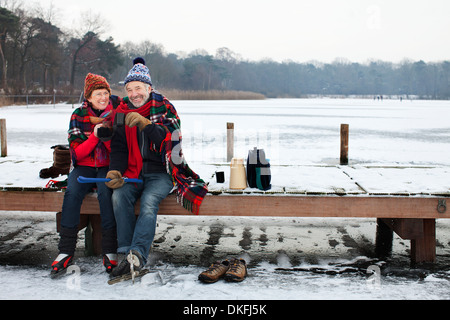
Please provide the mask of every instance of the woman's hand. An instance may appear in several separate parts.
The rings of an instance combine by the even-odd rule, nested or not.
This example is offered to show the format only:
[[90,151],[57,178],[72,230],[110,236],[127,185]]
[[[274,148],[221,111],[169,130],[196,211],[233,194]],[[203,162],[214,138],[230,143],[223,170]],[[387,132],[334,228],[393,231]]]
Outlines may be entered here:
[[103,127],[103,123],[101,123],[97,124],[94,128],[94,131],[93,132],[95,136],[95,137],[99,138],[98,135],[98,129],[101,127]]

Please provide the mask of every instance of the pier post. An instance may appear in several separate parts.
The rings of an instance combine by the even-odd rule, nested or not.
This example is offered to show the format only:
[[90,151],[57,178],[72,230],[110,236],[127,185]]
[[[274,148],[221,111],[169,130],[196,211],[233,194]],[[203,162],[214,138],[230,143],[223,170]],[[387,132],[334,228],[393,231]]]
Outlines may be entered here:
[[230,162],[234,155],[234,123],[227,123],[227,162]]
[[347,124],[341,124],[340,133],[340,164],[343,165],[348,165],[348,151],[349,131],[349,125]]
[[412,263],[434,263],[436,260],[436,233],[435,229],[436,227],[435,223],[435,219],[423,219],[423,232],[422,236],[417,238],[411,239],[411,259]]
[[7,155],[7,142],[6,123],[6,119],[0,119],[0,130],[1,148],[1,157],[6,157]]
[[377,221],[376,236],[375,249],[375,253],[377,257],[383,259],[391,256],[393,245],[393,231],[389,224],[385,223],[384,219],[378,218]]

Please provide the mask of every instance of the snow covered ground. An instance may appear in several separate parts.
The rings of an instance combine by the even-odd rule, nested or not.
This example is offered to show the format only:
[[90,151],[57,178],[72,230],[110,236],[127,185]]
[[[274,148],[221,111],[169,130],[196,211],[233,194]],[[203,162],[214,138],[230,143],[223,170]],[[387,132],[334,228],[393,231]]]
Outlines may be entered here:
[[[0,299],[231,299],[449,299],[450,225],[446,220],[437,220],[437,263],[434,267],[411,269],[409,265],[409,242],[395,237],[393,256],[387,261],[378,261],[373,255],[375,220],[366,219],[175,217],[160,217],[155,243],[151,251],[149,266],[154,272],[144,277],[140,283],[109,286],[98,257],[83,257],[83,235],[81,231],[75,271],[61,280],[48,279],[48,265],[58,252],[54,213],[0,212]],[[349,182],[348,176],[356,177],[368,192],[446,193],[450,192],[450,101],[385,101],[336,99],[270,100],[263,101],[173,101],[180,115],[182,122],[184,152],[191,167],[212,184],[212,188],[227,188],[215,183],[213,173],[220,169],[227,174],[226,153],[226,122],[235,122],[235,156],[246,158],[249,149],[255,146],[264,148],[272,164],[273,191],[299,191],[303,190],[331,192],[340,185],[348,192],[361,192],[360,188]],[[48,182],[38,177],[39,170],[52,165],[52,145],[65,143],[69,118],[73,110],[71,105],[37,105],[0,107],[0,118],[7,118],[8,156],[0,159],[0,187],[43,187]],[[231,256],[242,256],[249,262],[249,276],[242,284],[219,283],[209,285],[198,283],[197,276],[210,262]],[[350,124],[350,166],[339,167],[339,129],[341,122]]]
[[[160,300],[170,299],[181,300],[255,300],[334,299],[450,299],[449,243],[450,224],[438,222],[437,237],[443,242],[437,249],[438,265],[431,269],[426,268],[410,269],[408,255],[409,243],[398,238],[394,240],[393,257],[388,261],[380,261],[372,256],[376,222],[370,219],[296,219],[250,218],[160,217],[155,244],[150,255],[149,268],[154,272],[145,276],[133,286],[129,282],[111,286],[106,283],[108,278],[101,265],[101,257],[84,257],[83,252],[83,235],[81,231],[76,256],[76,266],[67,277],[56,280],[49,279],[49,264],[57,253],[57,238],[53,213],[20,213],[4,212],[0,221],[1,236],[0,241],[0,299],[137,299]],[[249,275],[244,282],[237,284],[220,281],[214,284],[206,285],[199,282],[196,277],[208,266],[204,262],[229,257],[243,257],[249,264]],[[14,238],[6,239],[12,233]]]

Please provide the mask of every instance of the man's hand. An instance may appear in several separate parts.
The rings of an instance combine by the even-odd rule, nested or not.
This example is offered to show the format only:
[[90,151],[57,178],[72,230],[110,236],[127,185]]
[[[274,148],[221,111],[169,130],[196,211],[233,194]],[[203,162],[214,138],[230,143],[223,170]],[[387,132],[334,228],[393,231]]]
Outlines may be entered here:
[[143,131],[146,126],[152,123],[151,122],[149,119],[148,119],[140,115],[139,113],[135,112],[130,112],[132,113],[128,113],[125,118],[125,125],[129,126],[130,127],[138,126],[141,132],[142,131]]
[[117,189],[123,186],[125,182],[120,172],[116,170],[112,170],[107,173],[106,178],[112,179],[110,181],[105,183],[106,186],[112,189]]

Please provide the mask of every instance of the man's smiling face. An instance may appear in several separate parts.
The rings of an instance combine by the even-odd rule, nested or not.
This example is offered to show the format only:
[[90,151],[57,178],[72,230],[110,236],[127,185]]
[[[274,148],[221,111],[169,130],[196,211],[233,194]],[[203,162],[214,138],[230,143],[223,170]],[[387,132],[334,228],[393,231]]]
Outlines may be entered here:
[[126,84],[126,91],[131,103],[137,108],[139,108],[145,104],[149,98],[151,91],[151,86],[142,82],[138,81],[133,81]]

